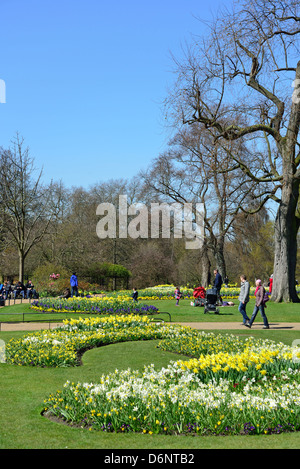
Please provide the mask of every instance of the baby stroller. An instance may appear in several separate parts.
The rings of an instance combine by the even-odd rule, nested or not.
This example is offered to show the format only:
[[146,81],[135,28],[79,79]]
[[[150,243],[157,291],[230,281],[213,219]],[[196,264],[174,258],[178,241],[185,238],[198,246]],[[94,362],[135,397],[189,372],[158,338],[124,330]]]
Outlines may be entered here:
[[204,287],[198,287],[194,289],[193,294],[194,299],[195,297],[194,306],[204,306],[206,293]]
[[208,313],[209,312],[214,312],[215,314],[219,314],[219,310],[217,306],[217,304],[218,298],[217,291],[214,287],[213,289],[208,289],[206,293],[206,296],[204,306],[204,314]]

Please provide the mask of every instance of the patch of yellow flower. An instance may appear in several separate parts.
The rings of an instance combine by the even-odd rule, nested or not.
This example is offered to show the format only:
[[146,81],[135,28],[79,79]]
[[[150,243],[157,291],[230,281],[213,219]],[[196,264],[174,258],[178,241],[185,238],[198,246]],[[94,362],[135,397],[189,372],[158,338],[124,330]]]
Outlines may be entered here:
[[264,349],[258,352],[247,349],[238,354],[231,354],[227,352],[222,352],[210,355],[205,355],[201,354],[200,358],[195,358],[187,361],[179,360],[178,364],[183,371],[189,370],[195,373],[202,371],[205,373],[209,370],[215,373],[222,371],[226,372],[233,370],[244,372],[251,366],[255,366],[259,370],[264,364],[273,363],[276,358],[292,359],[292,353],[286,353],[284,358],[281,356],[279,350],[274,350]]

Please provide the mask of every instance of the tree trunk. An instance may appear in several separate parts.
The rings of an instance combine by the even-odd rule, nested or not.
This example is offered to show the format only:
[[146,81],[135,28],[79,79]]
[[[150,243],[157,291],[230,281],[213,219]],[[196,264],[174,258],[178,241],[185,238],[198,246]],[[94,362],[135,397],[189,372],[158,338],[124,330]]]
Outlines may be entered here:
[[201,274],[201,285],[205,288],[209,287],[210,281],[210,274],[211,264],[208,253],[208,248],[205,240],[200,251]]
[[217,243],[216,247],[214,251],[214,255],[216,262],[216,267],[221,275],[223,280],[223,282],[226,275],[226,264],[224,256],[224,241],[223,236]]
[[297,235],[300,223],[300,219],[296,217],[299,194],[299,182],[295,179],[290,183],[283,184],[281,202],[277,214],[275,224],[275,253],[272,294],[271,299],[276,302],[300,302],[296,291],[295,278],[295,274],[297,258]]
[[24,272],[25,256],[23,252],[19,250],[18,255],[19,253],[19,281],[23,283],[24,279]]

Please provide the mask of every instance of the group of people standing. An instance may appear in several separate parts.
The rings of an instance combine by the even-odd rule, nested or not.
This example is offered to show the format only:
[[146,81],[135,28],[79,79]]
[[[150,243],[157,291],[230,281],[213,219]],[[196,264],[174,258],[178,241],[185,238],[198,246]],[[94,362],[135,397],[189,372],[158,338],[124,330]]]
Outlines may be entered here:
[[[219,303],[222,304],[222,300],[220,291],[221,291],[222,286],[223,282],[222,277],[217,268],[214,270],[215,280],[214,278],[213,288],[215,289]],[[180,305],[179,304],[179,300],[182,298],[182,294],[179,287],[176,287],[174,295],[176,300],[176,306]],[[227,282],[228,282],[228,278],[226,277]]]

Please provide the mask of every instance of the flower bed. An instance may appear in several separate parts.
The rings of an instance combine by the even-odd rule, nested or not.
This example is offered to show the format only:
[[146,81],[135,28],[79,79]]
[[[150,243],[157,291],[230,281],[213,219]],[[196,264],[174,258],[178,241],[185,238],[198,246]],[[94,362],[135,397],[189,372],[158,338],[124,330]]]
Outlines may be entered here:
[[[71,366],[77,366],[80,362],[80,355],[81,351],[86,349],[123,341],[156,339],[168,337],[169,328],[165,325],[157,325],[151,322],[147,316],[138,316],[131,314],[124,316],[114,316],[103,318],[94,317],[86,319],[72,319],[64,321],[64,325],[54,330],[44,330],[30,334],[24,338],[11,340],[6,347],[6,358],[8,363],[21,365],[44,366],[50,367]],[[169,326],[171,332],[173,329],[181,331],[175,326]]]
[[46,414],[58,416],[71,423],[102,431],[156,433],[190,433],[202,435],[213,434],[233,434],[242,433],[253,434],[276,433],[300,430],[300,372],[299,368],[300,350],[267,340],[242,339],[229,335],[218,335],[196,331],[190,328],[171,324],[159,325],[144,317],[131,315],[125,317],[95,318],[65,321],[60,329],[30,334],[24,338],[10,341],[6,346],[7,363],[48,366],[73,366],[78,364],[80,351],[93,347],[127,340],[160,339],[159,348],[190,354],[194,358],[172,362],[168,366],[157,371],[153,365],[146,367],[141,372],[130,369],[100,376],[98,383],[74,383],[66,382],[63,389],[49,396],[44,402]]
[[51,395],[44,402],[47,412],[74,423],[108,432],[131,432],[177,434],[193,433],[201,435],[216,434],[233,434],[246,433],[255,434],[278,433],[299,430],[300,403],[299,398],[300,375],[299,370],[293,371],[288,369],[275,377],[267,377],[263,380],[241,380],[238,391],[229,380],[221,380],[217,383],[210,381],[204,384],[196,373],[189,371],[183,371],[177,363],[173,363],[158,371],[152,366],[145,368],[142,374],[132,370],[120,371],[101,376],[98,383],[65,383],[63,390]]
[[99,297],[86,298],[75,297],[67,299],[49,298],[45,298],[41,300],[35,301],[31,304],[31,309],[38,311],[63,312],[100,314],[104,315],[111,314],[153,314],[159,311],[155,306],[138,303],[133,302],[129,296],[119,297],[120,298],[106,297],[101,298]]
[[[148,300],[152,301],[159,300],[172,300],[175,298],[174,294],[176,286],[172,285],[160,285],[155,287],[151,287],[139,290],[139,300]],[[223,287],[220,292],[223,299],[227,299],[229,300],[238,298],[241,289],[236,286],[230,286],[228,287]],[[132,293],[128,290],[124,290],[122,291],[106,293],[105,292],[105,296],[110,297],[117,298],[128,297]],[[180,290],[182,294],[182,299],[193,299],[193,288],[182,287]],[[255,287],[250,287],[250,298],[254,298]]]

